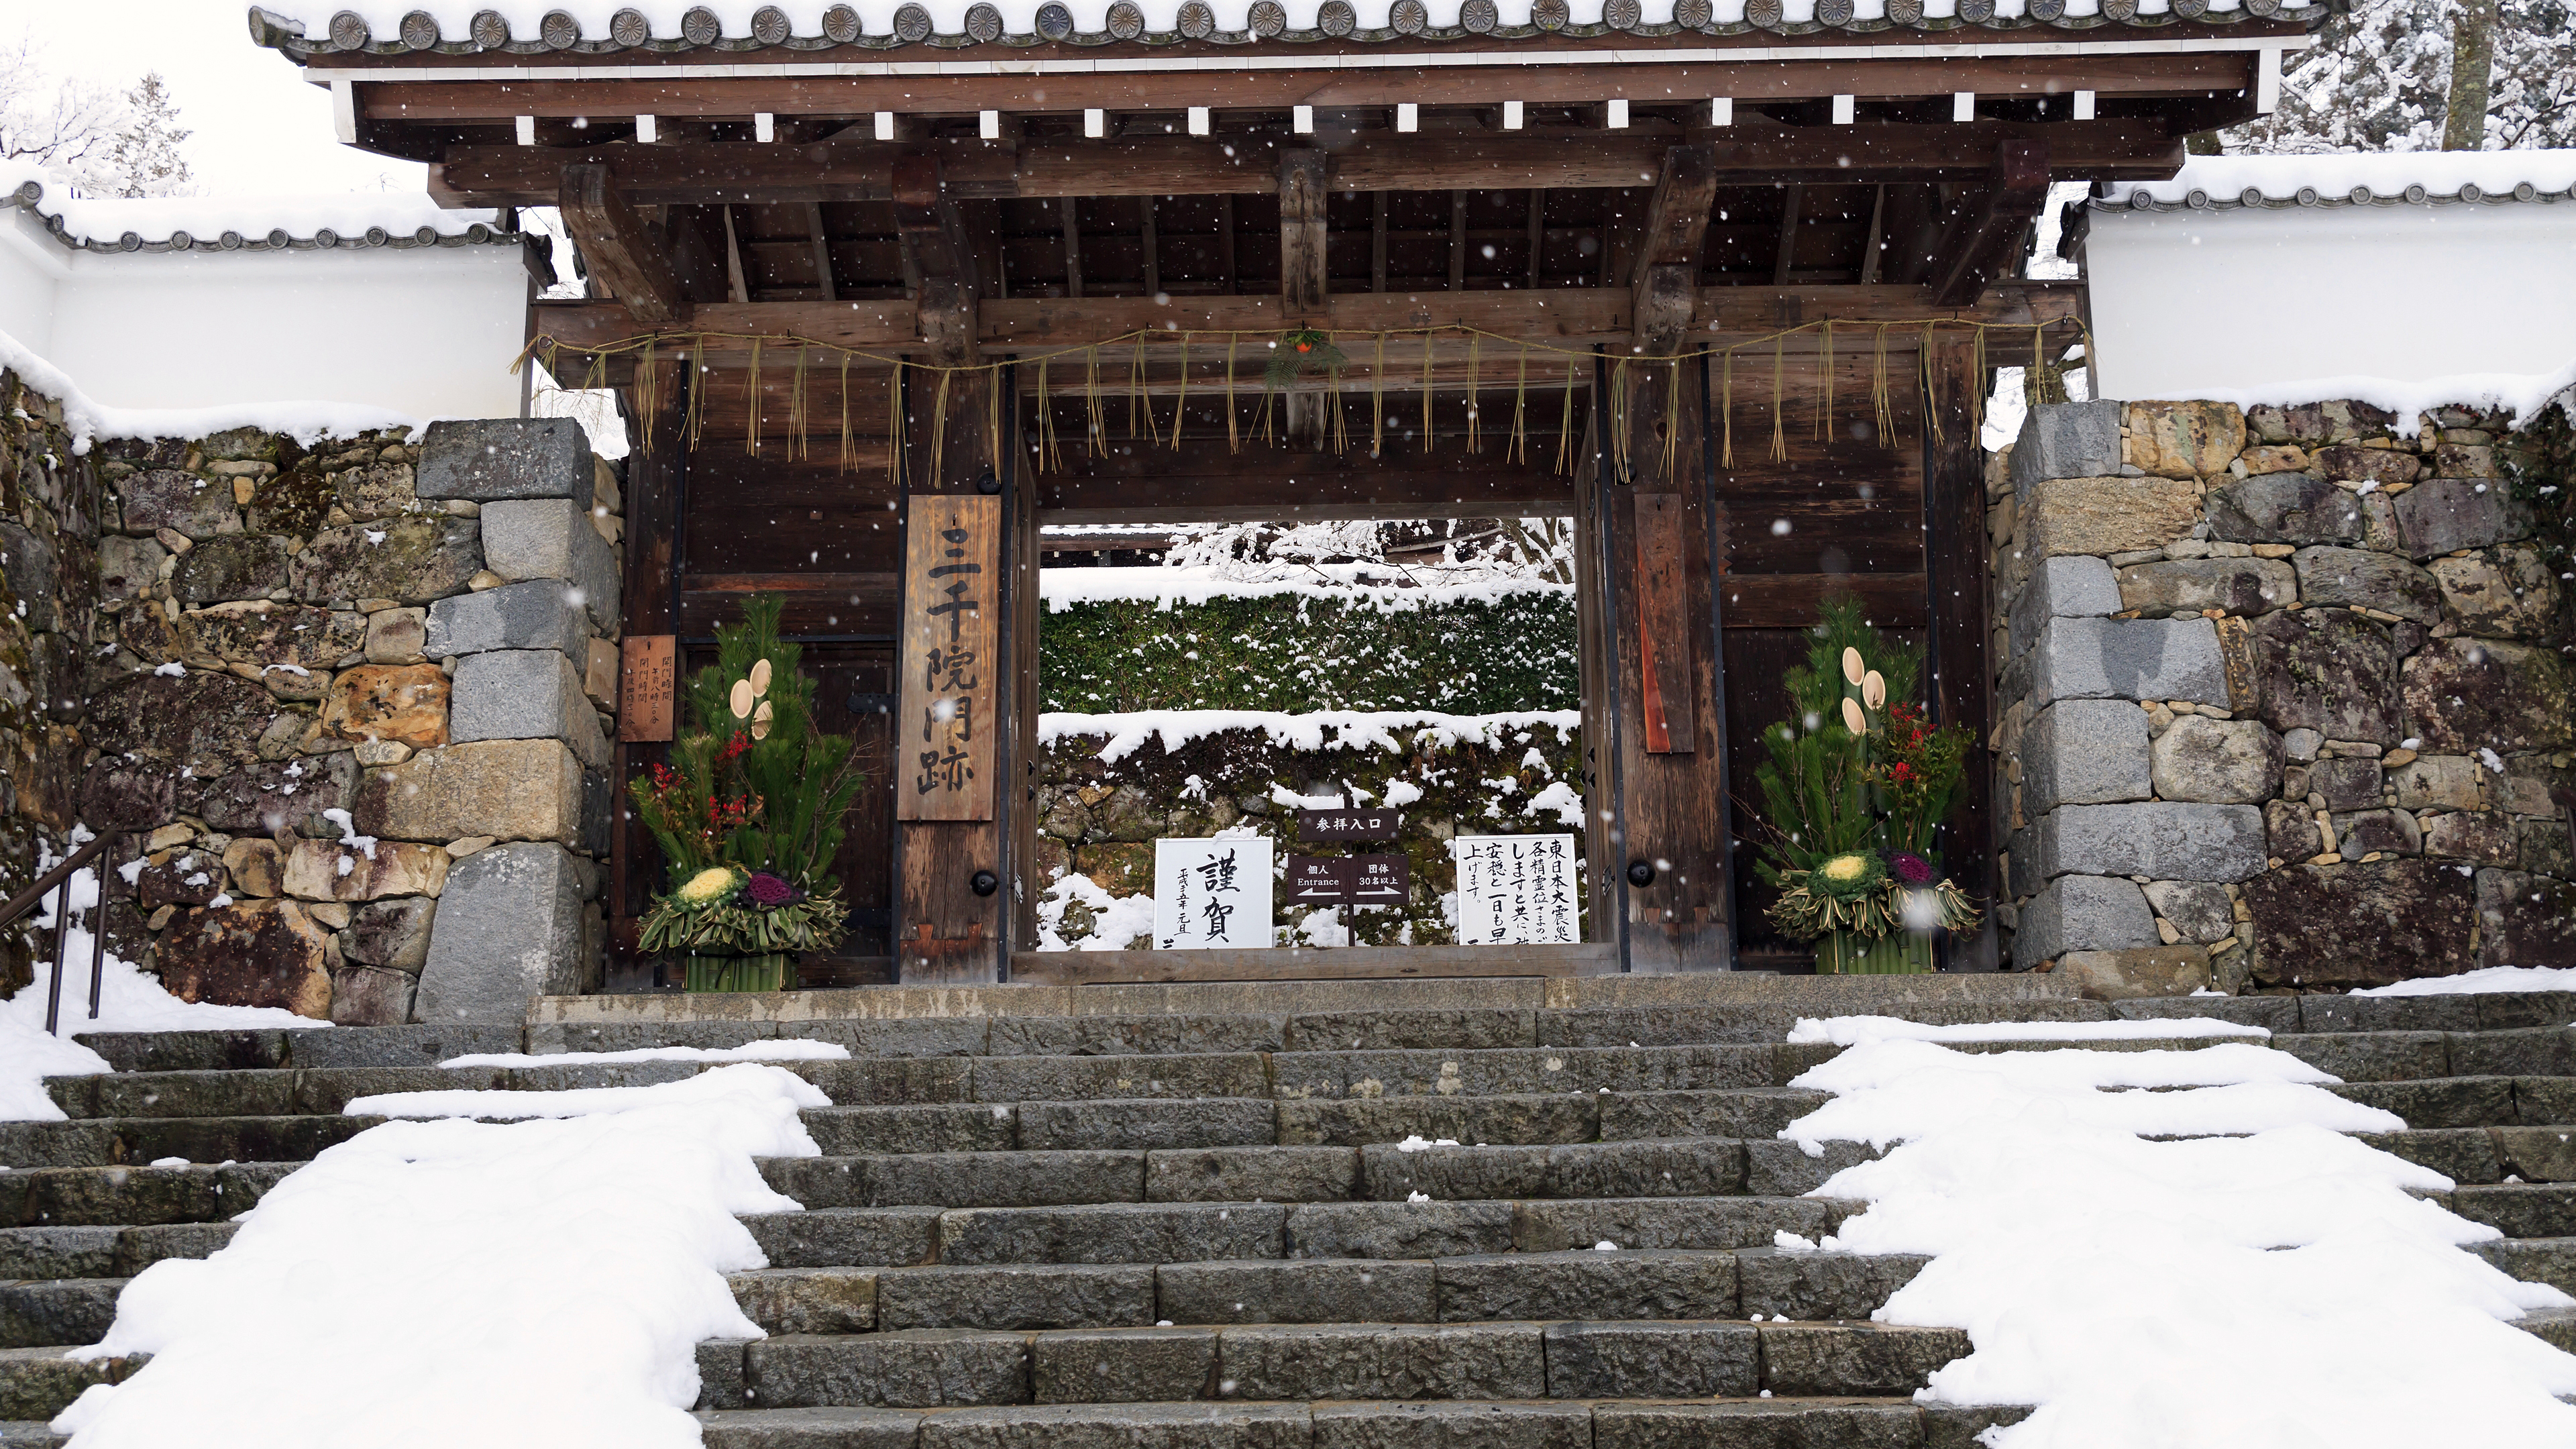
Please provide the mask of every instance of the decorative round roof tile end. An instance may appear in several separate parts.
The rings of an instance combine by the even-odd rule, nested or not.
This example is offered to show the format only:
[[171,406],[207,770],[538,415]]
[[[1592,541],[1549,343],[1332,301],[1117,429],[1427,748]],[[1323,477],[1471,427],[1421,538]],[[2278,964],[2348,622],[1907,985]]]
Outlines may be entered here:
[[118,240],[117,247],[121,250],[128,252],[138,251],[143,245],[142,239],[138,233],[130,230],[123,233]]
[[40,182],[31,179],[21,183],[13,192],[13,196],[19,205],[32,207],[42,199],[44,188]]
[[364,18],[353,12],[344,10],[335,14],[328,23],[327,32],[331,44],[339,50],[358,51],[366,49],[372,38],[369,26]]
[[[752,39],[764,46],[782,45],[792,35],[792,24],[786,12],[776,5],[766,5],[755,11],[752,18],[750,32]],[[996,27],[998,35],[998,12],[996,12]]]
[[988,44],[999,40],[1003,32],[1003,18],[998,8],[990,3],[978,3],[968,8],[964,23],[965,34],[977,42]]
[[712,46],[722,39],[722,25],[720,17],[711,9],[705,6],[694,6],[684,13],[681,22],[681,36],[690,46],[703,47]]
[[558,51],[569,50],[582,39],[581,27],[576,18],[564,10],[551,10],[541,18],[539,26],[539,40],[546,49]]
[[2202,18],[2208,11],[2208,0],[2170,0],[2170,14],[2174,17],[2187,20],[2196,20]]
[[[1420,0],[1397,0],[1390,13],[1390,26],[1398,35],[1417,36],[1429,27],[1428,9]],[[1632,5],[1635,0],[1626,0]]]
[[[1746,22],[1761,30],[1776,31],[1783,25],[1785,13],[1782,0],[1747,0],[1744,15]],[[1963,7],[1972,3],[1991,3],[1991,0],[1959,0]]]
[[195,241],[192,235],[184,230],[174,230],[167,241],[171,251],[187,251],[193,249]]
[[511,33],[507,20],[497,12],[489,9],[477,12],[469,22],[468,35],[472,45],[484,50],[496,50],[506,48],[511,42]]
[[2134,20],[2138,13],[2138,0],[2103,0],[2100,13],[2105,19],[2114,23],[2126,24]]
[[2428,189],[2420,183],[2408,185],[2403,194],[2405,201],[2412,204],[2421,204],[2425,202],[2429,195]]
[[334,249],[340,245],[340,235],[332,228],[324,227],[316,230],[313,236],[314,245],[320,249]]
[[2369,186],[2357,186],[2344,196],[2344,200],[2351,202],[2354,206],[2369,206],[2372,200]]
[[609,37],[616,45],[631,49],[644,47],[652,38],[649,20],[639,11],[630,7],[618,10],[612,15],[609,25]]
[[[2186,197],[2186,205],[2192,209],[2204,211],[2211,209],[2212,199],[2205,189],[2194,188]],[[2147,192],[2141,190],[2133,195],[2133,204],[2143,209],[2153,206],[2153,199]]]
[[1202,0],[1188,0],[1178,10],[1176,20],[1178,31],[1185,38],[1193,40],[1206,40],[1216,32],[1216,17],[1212,8]]
[[1338,38],[1347,37],[1358,27],[1355,8],[1346,0],[1327,0],[1318,10],[1318,26],[1325,34]]
[[898,8],[894,20],[894,33],[899,40],[908,43],[918,43],[928,38],[932,30],[932,19],[926,7],[916,3],[908,3]]
[[1536,0],[1531,9],[1532,22],[1539,30],[1547,32],[1563,32],[1570,22],[1570,7],[1566,0]]
[[408,50],[421,51],[436,49],[442,39],[440,27],[436,18],[426,11],[414,10],[404,15],[399,22],[398,33],[402,45]]
[[479,244],[491,241],[496,234],[487,223],[477,222],[470,225],[464,234],[468,241]]
[[1675,24],[1686,29],[1703,30],[1709,26],[1713,18],[1713,7],[1709,0],[1676,0],[1673,13]]
[[415,230],[410,239],[418,246],[435,246],[439,240],[439,235],[435,227],[424,224]]
[[1892,24],[1908,27],[1919,27],[1924,19],[1924,0],[1887,0],[1886,17]]
[[1958,20],[1966,24],[1985,25],[1994,20],[1996,11],[1995,0],[1958,0],[1956,12]]
[[1606,0],[1603,15],[1604,23],[1613,30],[1634,32],[1642,22],[1642,7],[1638,0]]
[[1146,22],[1141,7],[1127,0],[1120,0],[1110,7],[1107,18],[1109,33],[1118,40],[1135,40],[1145,32]]
[[2240,205],[2250,208],[2261,207],[2266,199],[2259,187],[2249,185],[2242,189],[2237,199]]
[[849,44],[858,40],[863,32],[862,21],[858,11],[850,5],[836,4],[825,11],[822,20],[823,33],[830,40],[839,44]]
[[2517,184],[2511,194],[2514,200],[2522,202],[2530,202],[2537,198],[2538,192],[2534,184],[2528,181]]
[[1073,17],[1068,7],[1060,3],[1048,3],[1040,7],[1035,18],[1036,32],[1047,40],[1062,41],[1074,32]]
[[1491,34],[1499,25],[1499,12],[1494,0],[1465,0],[1460,12],[1460,26],[1470,34],[1481,35]]
[[1852,0],[1818,0],[1815,10],[1815,19],[1825,26],[1839,28],[1848,25],[1854,17],[1855,8]]
[[241,249],[246,240],[238,230],[225,230],[217,240],[216,244],[220,250],[231,251]]
[[2458,189],[2458,199],[2464,203],[2474,203],[2484,199],[2484,190],[2472,182],[2464,182]]
[[2064,18],[2066,11],[2066,0],[2027,0],[2025,13],[2028,18],[2041,23],[2053,24]]
[[1251,30],[1255,35],[1265,39],[1275,39],[1284,34],[1287,26],[1287,14],[1283,6],[1275,0],[1257,0],[1250,9],[1248,19]]
[[274,249],[285,249],[292,245],[292,238],[289,232],[282,228],[271,228],[264,238],[266,245]]

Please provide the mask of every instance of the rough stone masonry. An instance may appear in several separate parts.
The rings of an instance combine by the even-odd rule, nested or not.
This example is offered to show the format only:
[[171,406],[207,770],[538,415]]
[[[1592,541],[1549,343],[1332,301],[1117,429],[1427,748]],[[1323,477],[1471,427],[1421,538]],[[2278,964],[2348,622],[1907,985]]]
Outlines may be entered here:
[[620,481],[569,419],[434,423],[416,445],[397,432],[314,444],[247,429],[194,440],[108,441],[92,454],[101,503],[93,611],[68,632],[87,643],[69,815],[94,829],[136,832],[149,853],[110,920],[110,943],[186,999],[278,1006],[347,1024],[520,1019],[527,997],[595,985],[602,947],[599,888],[608,827],[619,600]]
[[2407,422],[2357,401],[2241,410],[2231,403],[2098,401],[2036,407],[1988,479],[2002,712],[1995,726],[2007,925],[2016,967],[2072,974],[2097,996],[2353,987],[2503,964],[2576,966],[2576,857],[2566,802],[2576,781],[2576,666],[2568,656],[2568,590],[2498,459],[2508,419],[2452,407]]

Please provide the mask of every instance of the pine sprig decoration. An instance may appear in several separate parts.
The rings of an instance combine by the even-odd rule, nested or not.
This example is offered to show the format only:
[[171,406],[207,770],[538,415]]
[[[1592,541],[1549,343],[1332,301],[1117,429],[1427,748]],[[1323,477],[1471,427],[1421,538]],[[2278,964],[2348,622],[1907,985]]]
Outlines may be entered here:
[[1271,390],[1286,387],[1315,372],[1336,373],[1348,365],[1347,355],[1331,341],[1329,333],[1312,329],[1299,329],[1283,334],[1275,346],[1265,368],[1265,383]]

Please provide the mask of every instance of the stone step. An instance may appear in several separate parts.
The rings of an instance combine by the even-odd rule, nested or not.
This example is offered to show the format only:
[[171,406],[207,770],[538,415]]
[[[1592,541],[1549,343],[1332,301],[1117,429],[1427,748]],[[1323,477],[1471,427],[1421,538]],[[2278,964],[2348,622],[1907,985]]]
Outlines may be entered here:
[[2274,1036],[2269,1044],[2349,1083],[2415,1082],[2461,1077],[2562,1076],[2576,1070],[2576,1057],[2571,1057],[2570,1027],[2546,1027],[2482,1032],[2393,1032],[2359,1031]]
[[2542,1283],[2576,1295],[2576,1237],[2505,1238],[2467,1245],[2466,1250],[2478,1255],[2502,1271],[2524,1281]]
[[1378,1258],[1402,1259],[1591,1249],[1606,1240],[1623,1249],[1737,1249],[1770,1245],[1777,1230],[1812,1238],[1835,1231],[1860,1205],[1826,1198],[1669,1198],[1401,1203],[1362,1202],[1306,1204],[1217,1203],[944,1209],[936,1207],[837,1208],[741,1217],[774,1267],[795,1268],[1041,1263],[1171,1263],[1244,1259]]
[[1623,1397],[1886,1396],[1911,1394],[1937,1368],[1971,1351],[1965,1331],[1845,1322],[1774,1323],[1656,1320],[1620,1322],[1359,1323],[992,1331],[931,1329],[836,1335],[788,1335],[699,1345],[700,1408],[863,1406],[913,1408],[1116,1402],[1372,1400],[1586,1400]]
[[91,1385],[119,1383],[148,1361],[148,1354],[83,1362],[64,1358],[65,1346],[0,1348],[0,1421],[46,1421],[61,1413]]
[[2576,1183],[2512,1184],[2463,1186],[2446,1196],[2446,1205],[2463,1218],[2493,1226],[2510,1239],[2552,1239],[2576,1236]]
[[178,1157],[194,1162],[305,1160],[385,1119],[373,1117],[289,1115],[285,1116],[94,1118],[60,1122],[0,1122],[0,1163],[16,1168],[131,1165]]
[[2462,1076],[2430,1081],[2353,1083],[2327,1088],[2341,1096],[2395,1113],[2415,1130],[2470,1127],[2576,1125],[2576,1076]]
[[524,1049],[523,1029],[505,1023],[282,1030],[268,1029],[79,1034],[77,1039],[104,1057],[117,1072],[213,1071],[287,1067],[314,1068],[426,1067],[465,1054],[517,1052]]
[[103,1339],[113,1318],[116,1296],[127,1280],[120,1277],[31,1281],[0,1281],[0,1348],[96,1343]]
[[239,1224],[229,1221],[134,1226],[68,1226],[0,1228],[0,1280],[131,1278],[153,1263],[170,1258],[205,1258],[228,1243]]
[[1512,1253],[1431,1259],[1259,1259],[1163,1264],[1019,1264],[967,1267],[769,1269],[729,1275],[745,1315],[772,1333],[850,1333],[935,1328],[1017,1330],[1257,1323],[1478,1322],[1505,1319],[1615,1321],[1682,1318],[1866,1319],[1921,1269],[1926,1257],[1754,1250]]
[[249,1209],[277,1182],[301,1166],[302,1162],[244,1162],[212,1166],[51,1168],[0,1173],[0,1225],[22,1227],[150,1225],[221,1222]]
[[1436,1446],[1440,1449],[1668,1449],[1974,1449],[1984,1429],[2020,1422],[2029,1409],[1919,1406],[1903,1399],[1777,1398],[1671,1402],[1655,1400],[1198,1403],[1070,1404],[936,1410],[817,1408],[699,1411],[707,1449],[1120,1449],[1395,1449],[1399,1446]]

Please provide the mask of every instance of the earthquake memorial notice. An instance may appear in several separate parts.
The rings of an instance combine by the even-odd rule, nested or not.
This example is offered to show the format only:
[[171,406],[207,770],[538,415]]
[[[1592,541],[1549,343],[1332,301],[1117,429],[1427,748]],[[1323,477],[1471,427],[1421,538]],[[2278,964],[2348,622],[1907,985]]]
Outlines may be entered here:
[[1574,864],[1580,855],[1572,835],[1456,836],[1451,847],[1457,870],[1459,944],[1572,944],[1580,941],[1579,904]]

